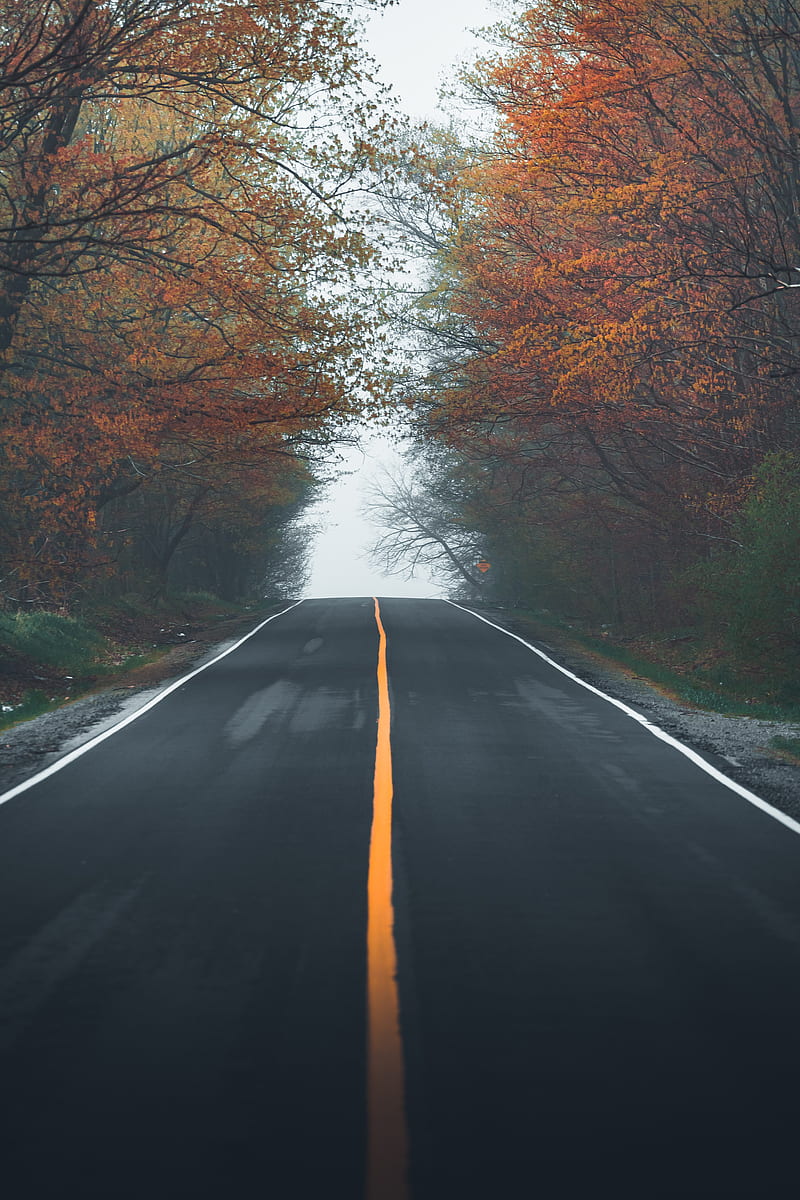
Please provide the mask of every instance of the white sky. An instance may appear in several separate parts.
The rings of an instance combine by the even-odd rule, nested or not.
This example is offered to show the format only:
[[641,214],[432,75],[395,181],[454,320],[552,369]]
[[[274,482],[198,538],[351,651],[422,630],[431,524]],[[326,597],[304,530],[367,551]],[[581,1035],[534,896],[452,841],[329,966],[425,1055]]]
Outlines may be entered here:
[[375,539],[376,530],[365,518],[361,509],[371,478],[380,473],[381,468],[391,467],[400,461],[386,435],[365,431],[360,448],[341,450],[344,459],[341,478],[330,487],[328,497],[310,513],[309,519],[325,526],[317,539],[310,582],[305,594],[309,596],[386,596],[427,597],[440,595],[440,588],[425,573],[407,581],[402,575],[385,576],[368,560],[367,547]]
[[[370,18],[367,28],[366,48],[380,65],[380,78],[391,86],[404,111],[415,121],[444,118],[437,108],[439,86],[455,77],[457,66],[478,56],[485,47],[470,31],[498,21],[498,10],[492,0],[400,0],[394,6]],[[367,482],[394,456],[391,440],[374,433],[366,439],[362,451],[347,452],[345,466],[349,473],[330,486],[327,498],[312,510],[308,519],[324,526],[316,539],[307,596],[351,596],[356,595],[437,596],[441,587],[426,574],[407,581],[400,575],[385,576],[367,559],[366,550],[376,533],[360,512]]]
[[473,61],[486,46],[470,32],[497,22],[499,16],[498,7],[489,0],[400,0],[396,4],[371,18],[367,28],[366,48],[380,64],[382,80],[393,87],[406,113],[417,121],[436,116],[438,88],[443,82],[455,80],[455,69],[460,63]]

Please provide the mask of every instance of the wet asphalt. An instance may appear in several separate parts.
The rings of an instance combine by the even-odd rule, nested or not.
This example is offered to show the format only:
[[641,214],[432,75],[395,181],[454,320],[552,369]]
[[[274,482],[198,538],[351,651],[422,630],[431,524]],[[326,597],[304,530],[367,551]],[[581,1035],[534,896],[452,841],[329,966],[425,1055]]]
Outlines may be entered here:
[[[519,643],[443,601],[382,600],[392,709],[394,906],[409,1141],[410,1200],[577,1200],[584,1197],[780,1198],[797,1192],[795,1096],[800,1067],[800,838],[619,710],[569,679]],[[377,712],[377,635],[371,598],[304,601],[67,767],[0,806],[0,1185],[7,1200],[240,1198],[361,1200],[364,1194],[366,894]]]

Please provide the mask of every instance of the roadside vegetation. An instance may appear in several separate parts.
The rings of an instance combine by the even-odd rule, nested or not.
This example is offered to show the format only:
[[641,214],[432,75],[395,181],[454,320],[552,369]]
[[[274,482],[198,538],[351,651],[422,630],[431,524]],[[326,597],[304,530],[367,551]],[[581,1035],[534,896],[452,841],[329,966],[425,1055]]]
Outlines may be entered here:
[[[451,449],[424,444],[408,456],[406,475],[383,481],[368,508],[378,529],[374,549],[376,561],[408,575],[421,564],[435,567],[455,599],[478,607],[497,608],[522,631],[549,642],[564,642],[647,680],[680,703],[733,715],[800,722],[800,669],[797,634],[797,558],[792,548],[800,516],[796,509],[796,464],[784,455],[767,461],[733,525],[738,544],[676,574],[669,587],[648,597],[652,604],[632,611],[615,592],[625,574],[624,562],[606,589],[597,562],[598,547],[587,538],[576,546],[546,527],[530,525],[515,512],[515,505],[487,490],[484,474]],[[476,568],[479,562],[491,564],[484,574]],[[402,537],[392,538],[391,529],[402,530]]]
[[145,686],[180,672],[183,665],[206,646],[236,634],[276,608],[273,599],[251,604],[232,603],[201,591],[166,595],[157,609],[147,597],[132,595],[86,606],[80,617],[46,611],[0,613],[0,729],[37,716],[85,694],[104,688]]
[[611,663],[633,677],[641,678],[655,685],[660,691],[683,704],[735,716],[748,716],[767,720],[800,721],[800,692],[795,674],[788,671],[776,673],[771,664],[732,653],[722,644],[705,641],[698,630],[627,637],[616,632],[556,618],[551,612],[514,610],[508,614],[516,625],[522,625],[541,639],[570,643],[593,656]]
[[791,738],[783,736],[776,736],[771,739],[770,744],[771,748],[794,763],[800,764],[800,738]]
[[324,479],[332,447],[354,419],[380,410],[383,401],[379,237],[367,197],[393,171],[393,112],[360,47],[360,19],[388,0],[234,0],[220,7],[202,0],[0,0],[0,698],[3,721],[19,719],[92,687],[145,669],[180,644],[257,611],[267,598],[302,592],[311,530],[301,521]]
[[380,409],[380,298],[371,278],[381,255],[366,197],[392,170],[391,111],[360,49],[358,20],[386,0],[234,0],[220,7],[202,0],[0,0],[0,536],[0,609],[79,610],[87,595],[141,593],[157,605],[169,591],[204,589],[235,601],[263,594],[276,555],[291,556],[291,518],[312,500],[329,449],[353,417]]

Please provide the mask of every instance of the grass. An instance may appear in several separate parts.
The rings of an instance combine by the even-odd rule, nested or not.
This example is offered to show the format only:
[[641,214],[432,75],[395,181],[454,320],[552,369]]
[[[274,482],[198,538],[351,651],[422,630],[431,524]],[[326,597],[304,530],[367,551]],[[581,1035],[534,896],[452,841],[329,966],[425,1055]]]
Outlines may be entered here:
[[778,751],[783,755],[799,763],[800,763],[800,738],[781,736],[783,735],[774,736],[770,741],[770,747]]
[[527,615],[536,623],[561,633],[591,652],[650,682],[673,698],[689,706],[730,715],[744,715],[767,720],[800,721],[800,698],[797,681],[792,672],[765,669],[764,663],[738,658],[716,646],[704,645],[695,631],[677,631],[670,635],[627,640],[627,644],[608,636],[600,636],[555,617],[550,613],[532,612]]
[[155,647],[152,651],[132,653],[113,658],[110,662],[99,662],[94,664],[91,671],[92,679],[111,677],[156,662],[171,650],[171,645]]
[[183,592],[169,592],[155,601],[137,593],[128,593],[106,600],[98,599],[87,601],[84,610],[84,615],[89,623],[112,631],[127,621],[155,624],[210,622],[247,614],[251,609],[257,609],[258,605],[243,605],[223,600],[208,591],[187,591]]
[[[110,649],[110,641],[83,620],[47,611],[0,613],[0,666],[9,665],[12,678],[5,702],[0,707],[0,728],[6,728],[55,708],[81,690],[82,682],[102,669],[98,662]],[[46,691],[37,686],[25,688],[25,684],[41,677]]]
[[233,614],[242,611],[243,606],[229,601],[224,600],[210,592],[202,590],[196,590],[177,593],[168,593],[167,599],[194,610],[207,611]]
[[103,636],[79,619],[44,611],[0,615],[0,646],[35,662],[67,672],[75,676],[87,674],[108,643]]
[[271,611],[267,600],[249,605],[228,603],[209,592],[170,593],[155,605],[142,596],[133,594],[109,599],[86,600],[80,616],[44,611],[0,614],[0,729],[44,713],[99,686],[107,686],[122,675],[157,662],[196,630],[207,630],[228,619],[257,617],[260,610]]
[[5,729],[15,724],[38,716],[45,712],[57,707],[62,703],[61,699],[52,700],[41,691],[31,691],[26,693],[21,702],[12,706],[3,704],[0,708],[0,729]]

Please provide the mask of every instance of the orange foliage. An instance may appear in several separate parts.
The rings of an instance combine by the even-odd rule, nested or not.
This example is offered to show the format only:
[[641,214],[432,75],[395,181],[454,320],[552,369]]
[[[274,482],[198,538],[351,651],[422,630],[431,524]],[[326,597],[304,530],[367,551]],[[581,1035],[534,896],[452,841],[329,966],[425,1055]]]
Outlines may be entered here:
[[225,4],[62,0],[44,10],[23,0],[3,0],[0,128],[7,134],[0,158],[5,184],[0,200],[0,340],[5,446],[5,553],[15,578],[34,575],[69,576],[92,545],[98,508],[165,471],[185,475],[187,462],[207,503],[219,505],[228,479],[258,494],[260,504],[280,499],[282,468],[303,438],[320,438],[377,394],[377,383],[363,365],[375,352],[377,304],[366,292],[363,275],[374,255],[367,219],[348,211],[349,199],[381,162],[388,168],[388,117],[380,113],[359,59],[353,28],[339,5],[266,0]]
[[474,451],[476,430],[490,452],[501,452],[509,421],[529,445],[559,445],[561,478],[577,489],[588,471],[603,469],[606,490],[664,520],[720,532],[721,494],[739,499],[742,483],[765,453],[794,439],[792,382],[800,369],[796,331],[800,257],[800,140],[800,14],[784,0],[752,11],[722,0],[691,4],[676,0],[541,0],[510,29],[507,56],[479,66],[474,86],[498,111],[496,143],[460,176],[475,198],[450,247],[446,269],[457,278],[451,301],[484,348],[463,361],[439,404],[451,431],[466,417]]

